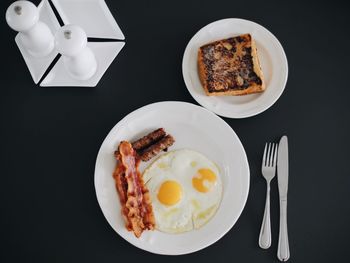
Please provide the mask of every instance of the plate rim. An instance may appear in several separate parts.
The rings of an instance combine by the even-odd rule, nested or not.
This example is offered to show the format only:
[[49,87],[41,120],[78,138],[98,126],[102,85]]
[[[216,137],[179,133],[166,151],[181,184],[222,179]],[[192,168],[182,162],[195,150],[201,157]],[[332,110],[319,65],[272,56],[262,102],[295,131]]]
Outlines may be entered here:
[[[257,115],[265,111],[275,104],[276,102],[281,96],[285,89],[288,79],[289,71],[288,60],[286,54],[282,45],[276,36],[270,31],[265,27],[253,21],[245,19],[239,18],[224,18],[212,22],[200,28],[191,38],[187,44],[183,55],[182,64],[182,74],[185,85],[188,91],[194,100],[203,107],[209,110],[222,117],[234,119],[240,119],[252,117]],[[259,110],[249,114],[241,113],[226,114],[217,112],[215,109],[205,107],[196,96],[194,91],[190,87],[189,89],[190,84],[187,77],[185,77],[186,73],[185,72],[186,63],[185,60],[189,55],[190,45],[200,31],[201,31],[205,28],[210,26],[216,23],[223,22],[226,21],[235,21],[239,22],[249,23],[264,30],[268,34],[270,34],[273,40],[274,40],[281,52],[282,57],[285,63],[286,71],[283,82],[283,87],[278,90],[276,97]]]
[[[250,168],[246,152],[240,139],[236,133],[230,125],[224,120],[211,111],[203,107],[189,102],[180,101],[176,101],[160,101],[151,103],[140,107],[132,111],[127,114],[114,125],[109,131],[101,144],[98,152],[96,157],[94,173],[94,185],[96,198],[100,209],[102,213],[110,228],[120,237],[127,242],[132,245],[142,250],[149,252],[153,254],[174,256],[179,255],[191,254],[206,248],[212,245],[218,241],[231,230],[238,220],[242,214],[247,202],[249,194],[250,188]],[[218,236],[218,237],[205,244],[194,249],[193,248],[180,251],[155,251],[141,246],[127,239],[116,230],[113,227],[108,221],[106,216],[102,208],[96,186],[97,182],[96,176],[97,166],[101,150],[112,131],[116,129],[128,118],[132,115],[137,113],[147,108],[153,107],[161,104],[180,104],[206,111],[209,114],[216,118],[225,126],[230,129],[233,136],[237,139],[239,148],[243,151],[244,155],[243,157],[244,161],[243,167],[245,165],[247,174],[245,181],[247,185],[246,191],[242,191],[242,194],[244,201],[236,219],[223,231]]]

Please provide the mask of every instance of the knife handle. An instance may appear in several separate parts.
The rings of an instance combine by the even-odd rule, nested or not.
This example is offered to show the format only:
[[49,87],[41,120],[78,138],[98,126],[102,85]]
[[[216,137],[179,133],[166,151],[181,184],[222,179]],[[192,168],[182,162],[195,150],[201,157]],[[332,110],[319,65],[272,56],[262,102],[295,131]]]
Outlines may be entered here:
[[266,249],[270,247],[271,243],[271,232],[270,213],[270,183],[271,182],[267,181],[267,187],[266,198],[265,209],[262,223],[259,238],[259,246],[264,249]]
[[280,200],[280,219],[279,238],[277,256],[280,261],[286,261],[288,260],[290,256],[289,245],[288,237],[287,222],[287,200]]

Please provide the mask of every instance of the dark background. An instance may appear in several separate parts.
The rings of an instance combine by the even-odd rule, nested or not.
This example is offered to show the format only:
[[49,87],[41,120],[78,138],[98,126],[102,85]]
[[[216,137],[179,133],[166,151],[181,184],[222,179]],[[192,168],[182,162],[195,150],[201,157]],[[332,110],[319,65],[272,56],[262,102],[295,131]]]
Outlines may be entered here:
[[[273,180],[271,189],[272,245],[266,252],[258,247],[258,238],[265,200],[265,182],[260,173],[261,159],[264,142],[276,141],[284,134],[289,135],[290,153],[290,173],[288,218],[291,256],[290,262],[345,262],[348,258],[350,228],[349,117],[350,113],[349,58],[348,48],[350,41],[347,19],[349,10],[345,3],[329,0],[327,5],[319,2],[253,1],[117,1],[107,0],[108,4],[126,37],[126,45],[104,76],[96,88],[41,88],[34,84],[14,41],[15,32],[8,28],[4,19],[6,8],[12,1],[1,1],[1,37],[0,144],[1,189],[0,194],[0,262],[143,262],[152,260],[156,262],[213,262],[220,261],[251,262],[276,262],[279,214],[277,180]],[[247,204],[237,223],[221,240],[206,249],[189,255],[177,257],[157,256],[134,247],[117,235],[108,224],[98,206],[93,183],[95,159],[100,145],[109,131],[123,116],[142,106],[156,101],[177,100],[196,103],[186,89],[182,78],[181,65],[184,49],[189,40],[200,28],[213,21],[230,17],[246,18],[261,24],[273,32],[283,45],[288,58],[290,72],[286,88],[280,99],[269,109],[263,113],[247,119],[225,119],[239,136],[246,150],[251,170],[251,185]]]

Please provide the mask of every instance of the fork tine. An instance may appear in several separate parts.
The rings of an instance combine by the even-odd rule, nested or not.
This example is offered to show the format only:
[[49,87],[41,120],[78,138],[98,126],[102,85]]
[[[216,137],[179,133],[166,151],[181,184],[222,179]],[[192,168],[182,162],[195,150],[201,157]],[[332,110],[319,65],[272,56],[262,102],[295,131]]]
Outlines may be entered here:
[[267,159],[266,162],[266,166],[270,166],[270,160],[271,160],[270,156],[271,148],[271,143],[269,143],[268,146],[267,154],[266,159]]
[[272,143],[271,149],[270,162],[270,167],[273,167],[273,163],[275,150],[275,143]]
[[265,166],[266,164],[265,165],[266,161],[266,157],[267,145],[268,145],[266,142],[263,155],[262,166]]
[[278,143],[275,144],[274,157],[273,162],[273,166],[276,166],[277,156],[278,147]]
[[271,152],[270,161],[270,165],[272,168],[273,164],[274,153],[275,147],[275,143],[272,143]]

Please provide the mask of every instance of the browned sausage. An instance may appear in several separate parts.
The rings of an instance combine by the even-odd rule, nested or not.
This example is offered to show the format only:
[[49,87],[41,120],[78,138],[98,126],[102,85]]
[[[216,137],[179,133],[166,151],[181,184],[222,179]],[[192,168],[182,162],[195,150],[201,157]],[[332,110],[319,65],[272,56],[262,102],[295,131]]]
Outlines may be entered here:
[[163,150],[165,150],[169,147],[175,142],[174,138],[170,135],[168,134],[160,140],[154,144],[143,150],[139,155],[140,159],[143,161],[147,161],[154,157],[155,156],[160,152]]

